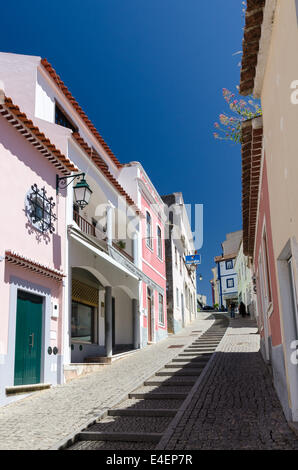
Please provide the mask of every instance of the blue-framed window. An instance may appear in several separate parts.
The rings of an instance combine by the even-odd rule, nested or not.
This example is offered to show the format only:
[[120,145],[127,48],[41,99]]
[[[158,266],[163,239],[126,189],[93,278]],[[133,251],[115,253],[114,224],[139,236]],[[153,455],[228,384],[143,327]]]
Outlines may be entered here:
[[234,279],[232,278],[230,278],[226,280],[226,286],[227,288],[231,288],[234,287]]
[[226,263],[226,270],[233,269],[233,260],[226,260],[225,265]]

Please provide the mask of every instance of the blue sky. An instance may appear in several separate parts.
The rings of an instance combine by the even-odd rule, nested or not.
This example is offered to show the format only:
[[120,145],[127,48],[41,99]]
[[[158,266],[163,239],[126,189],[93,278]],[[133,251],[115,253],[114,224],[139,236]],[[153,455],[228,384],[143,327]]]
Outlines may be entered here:
[[243,22],[241,0],[222,1],[180,0],[58,0],[44,1],[26,0],[26,2],[5,2],[1,7],[1,51],[46,57],[56,70],[122,163],[140,160],[161,195],[181,190],[185,202],[191,204],[204,203],[204,242],[202,250],[202,264],[198,269],[204,280],[198,282],[198,290],[211,300],[210,279],[214,256],[221,253],[221,245],[226,233],[241,229],[241,160],[240,147],[213,139],[214,124],[220,113],[228,110],[222,96],[222,87],[234,90],[239,83],[241,55],[234,55],[242,46]]

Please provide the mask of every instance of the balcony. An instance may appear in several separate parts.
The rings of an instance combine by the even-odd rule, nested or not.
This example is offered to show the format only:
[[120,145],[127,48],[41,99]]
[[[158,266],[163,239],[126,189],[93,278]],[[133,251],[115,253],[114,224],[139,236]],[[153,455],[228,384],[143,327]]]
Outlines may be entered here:
[[[97,238],[99,240],[106,242],[107,238],[105,232],[96,227],[93,223],[91,223],[81,216],[77,211],[73,211],[73,218],[76,224],[77,224],[81,231],[87,235]],[[134,262],[133,257],[122,248],[119,246],[117,241],[113,241],[112,244],[115,249],[126,258],[133,263]]]
[[96,230],[95,226],[91,223],[89,222],[81,216],[80,216],[78,212],[74,211],[73,212],[73,218],[76,223],[79,227],[81,231],[88,235],[90,235],[94,237],[96,237]]

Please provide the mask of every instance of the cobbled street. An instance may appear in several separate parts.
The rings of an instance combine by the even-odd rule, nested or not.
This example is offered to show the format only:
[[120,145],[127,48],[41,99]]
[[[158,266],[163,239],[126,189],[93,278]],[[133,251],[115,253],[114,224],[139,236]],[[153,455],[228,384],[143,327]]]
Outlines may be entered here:
[[[188,396],[173,419],[155,418],[166,422],[166,429],[156,450],[187,450],[206,449],[210,450],[229,449],[298,449],[298,439],[288,426],[272,384],[271,373],[264,363],[259,351],[260,341],[255,323],[249,319],[230,320],[230,325],[203,372],[189,392]],[[18,402],[10,404],[0,410],[0,449],[45,449],[56,448],[72,434],[85,427],[102,412],[116,405],[128,393],[175,357],[181,349],[170,348],[174,345],[187,346],[192,342],[197,331],[201,331],[200,336],[215,322],[210,316],[201,314],[200,318],[176,335],[105,367],[101,371],[73,381],[69,384],[34,394]],[[83,442],[75,445],[77,449],[101,449],[97,442]],[[121,450],[121,443],[110,443],[110,449]],[[130,449],[142,449],[141,445],[132,445]],[[145,447],[154,450],[155,445]]]
[[[19,449],[49,449],[57,445],[75,431],[87,426],[89,422],[97,418],[102,412],[118,403],[122,398],[179,353],[179,349],[170,347],[174,345],[180,345],[187,346],[194,338],[193,330],[199,330],[203,332],[213,324],[214,320],[210,320],[196,320],[175,335],[171,336],[157,344],[149,346],[125,358],[115,362],[110,366],[106,366],[100,371],[75,380],[65,385],[56,387],[36,393],[19,401],[0,408],[0,450]],[[206,319],[209,314],[201,317]]]
[[199,385],[181,416],[175,421],[173,429],[169,430],[163,440],[157,448],[171,450],[193,450],[198,449],[207,450],[285,450],[298,449],[298,438],[288,426],[272,383],[271,375],[260,354],[260,339],[250,320],[238,318],[232,320],[224,338],[219,346],[203,382]]

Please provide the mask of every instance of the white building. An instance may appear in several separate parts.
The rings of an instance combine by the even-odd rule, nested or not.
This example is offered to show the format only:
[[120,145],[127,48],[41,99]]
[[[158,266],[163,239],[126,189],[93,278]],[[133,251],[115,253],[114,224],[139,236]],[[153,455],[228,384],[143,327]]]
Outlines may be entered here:
[[198,308],[201,308],[207,305],[207,298],[206,296],[201,294],[197,294],[197,298]]
[[245,306],[247,311],[252,315],[256,315],[256,295],[254,289],[252,267],[251,261],[249,257],[244,255],[243,250],[243,242],[241,242],[238,253],[236,258],[235,267],[237,273],[238,283],[238,302],[243,302]]
[[[73,186],[82,182],[82,177],[74,180],[59,181],[58,194],[66,194],[66,219],[68,236],[62,253],[66,266],[64,274],[66,280],[63,287],[63,303],[59,307],[59,315],[62,315],[63,331],[62,346],[58,353],[58,361],[64,370],[64,380],[77,376],[79,372],[85,370],[82,364],[100,362],[122,351],[140,347],[141,340],[140,309],[140,281],[146,280],[140,267],[140,212],[135,203],[119,182],[122,166],[50,64],[46,60],[39,57],[0,53],[0,79],[4,83],[5,91],[27,116],[76,167],[85,175],[85,179],[92,192],[89,204],[83,207],[80,202],[74,199]],[[54,242],[58,247],[62,240],[54,235]],[[57,258],[55,262],[58,270],[62,260]]]
[[215,262],[217,266],[217,276],[219,292],[219,297],[220,307],[223,306],[227,308],[233,303],[238,306],[238,278],[235,266],[236,259],[242,238],[242,231],[228,233],[226,236],[226,240],[222,243],[222,248],[223,252],[221,256],[215,257]]
[[167,281],[167,306],[168,328],[169,333],[176,333],[190,322],[196,317],[197,309],[196,284],[196,272],[186,265],[185,260],[185,256],[194,254],[195,248],[189,220],[183,199],[182,193],[179,192],[161,197],[169,209],[168,215],[169,230],[166,242],[166,259]]

